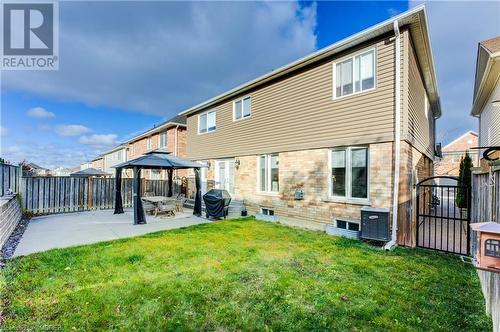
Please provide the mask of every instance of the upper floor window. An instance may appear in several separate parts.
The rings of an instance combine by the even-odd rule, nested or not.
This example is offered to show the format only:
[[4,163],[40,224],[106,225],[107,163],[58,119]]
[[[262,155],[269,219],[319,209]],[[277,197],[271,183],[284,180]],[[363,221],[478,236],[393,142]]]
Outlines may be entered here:
[[343,60],[339,62],[335,63],[335,96],[336,98],[372,89],[375,87],[375,49],[372,49],[366,52],[361,53]]
[[252,97],[248,96],[241,99],[234,101],[233,106],[233,112],[234,120],[237,120],[245,118],[250,116],[251,114],[251,98]]
[[161,132],[159,136],[159,148],[163,148],[167,146],[167,132],[165,131],[166,132]]
[[199,120],[198,129],[198,134],[202,133],[211,132],[216,130],[216,111],[214,110],[212,111],[208,111],[200,114],[198,120]]
[[261,155],[259,158],[259,172],[258,176],[259,180],[259,190],[263,192],[279,192],[279,158],[278,154],[270,154],[268,155]]
[[152,148],[152,141],[151,137],[148,137],[147,140],[147,150],[151,150]]
[[331,172],[330,176],[331,180],[331,185],[330,196],[351,199],[368,199],[368,170],[369,168],[368,147],[347,147],[345,148],[335,149],[331,151],[330,158]]
[[117,151],[117,160],[121,161],[122,159],[122,150],[118,150],[120,151]]

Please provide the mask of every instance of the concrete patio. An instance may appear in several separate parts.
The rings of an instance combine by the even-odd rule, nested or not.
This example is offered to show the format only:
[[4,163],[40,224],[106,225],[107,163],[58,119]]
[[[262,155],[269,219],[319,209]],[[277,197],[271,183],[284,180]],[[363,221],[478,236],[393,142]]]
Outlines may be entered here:
[[146,216],[147,224],[141,225],[133,225],[133,214],[132,209],[126,209],[124,214],[113,215],[113,210],[100,210],[50,215],[32,218],[15,251],[14,256],[20,256],[56,248],[63,248],[73,246],[136,236],[158,231],[186,227],[211,222],[206,219],[194,216],[191,210],[186,209],[183,213],[178,212],[175,217]]

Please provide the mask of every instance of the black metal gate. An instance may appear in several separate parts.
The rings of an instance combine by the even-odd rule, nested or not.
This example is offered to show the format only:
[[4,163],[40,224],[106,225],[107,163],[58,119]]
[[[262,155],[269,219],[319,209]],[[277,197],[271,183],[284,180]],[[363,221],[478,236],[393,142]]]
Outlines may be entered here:
[[470,216],[471,188],[461,182],[456,177],[442,176],[431,177],[419,182],[416,187],[417,201],[417,218],[416,241],[418,247],[436,250],[451,253],[463,255],[469,255],[470,249],[470,237],[469,232]]

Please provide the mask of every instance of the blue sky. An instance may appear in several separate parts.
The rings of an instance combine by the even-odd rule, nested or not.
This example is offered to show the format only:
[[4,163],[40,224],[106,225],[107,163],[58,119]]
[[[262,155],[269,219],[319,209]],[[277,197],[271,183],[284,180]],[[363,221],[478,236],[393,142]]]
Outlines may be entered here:
[[[208,3],[149,2],[145,3],[121,2],[104,3],[94,2],[60,2],[60,63],[58,72],[2,72],[1,93],[1,156],[14,162],[27,159],[47,167],[75,166],[120,142],[206,99],[393,16],[420,2],[290,2],[282,3],[230,2]],[[447,142],[469,129],[476,129],[476,121],[469,117],[477,42],[500,34],[500,6],[498,2],[433,2],[428,4],[429,23],[444,117],[438,121],[438,139]]]

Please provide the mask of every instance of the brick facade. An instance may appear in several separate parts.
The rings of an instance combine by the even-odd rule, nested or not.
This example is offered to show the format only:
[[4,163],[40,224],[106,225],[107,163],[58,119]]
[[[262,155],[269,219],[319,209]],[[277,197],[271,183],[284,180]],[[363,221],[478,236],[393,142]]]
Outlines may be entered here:
[[[257,177],[258,155],[236,157],[235,160],[239,160],[239,165],[235,169],[235,191],[232,197],[237,200],[243,200],[250,214],[260,213],[261,208],[273,209],[280,221],[291,223],[305,227],[324,229],[325,225],[334,223],[335,219],[341,219],[360,222],[360,210],[365,204],[334,201],[329,195],[329,149],[312,149],[279,153],[279,193],[261,193],[257,187],[258,182]],[[392,162],[393,144],[389,142],[369,145],[369,200],[371,206],[376,207],[391,208],[392,200],[392,189],[393,167]],[[209,160],[210,166],[207,170],[207,190],[214,187],[214,178],[215,160]],[[304,200],[294,200],[295,189],[301,189],[304,193]]]

